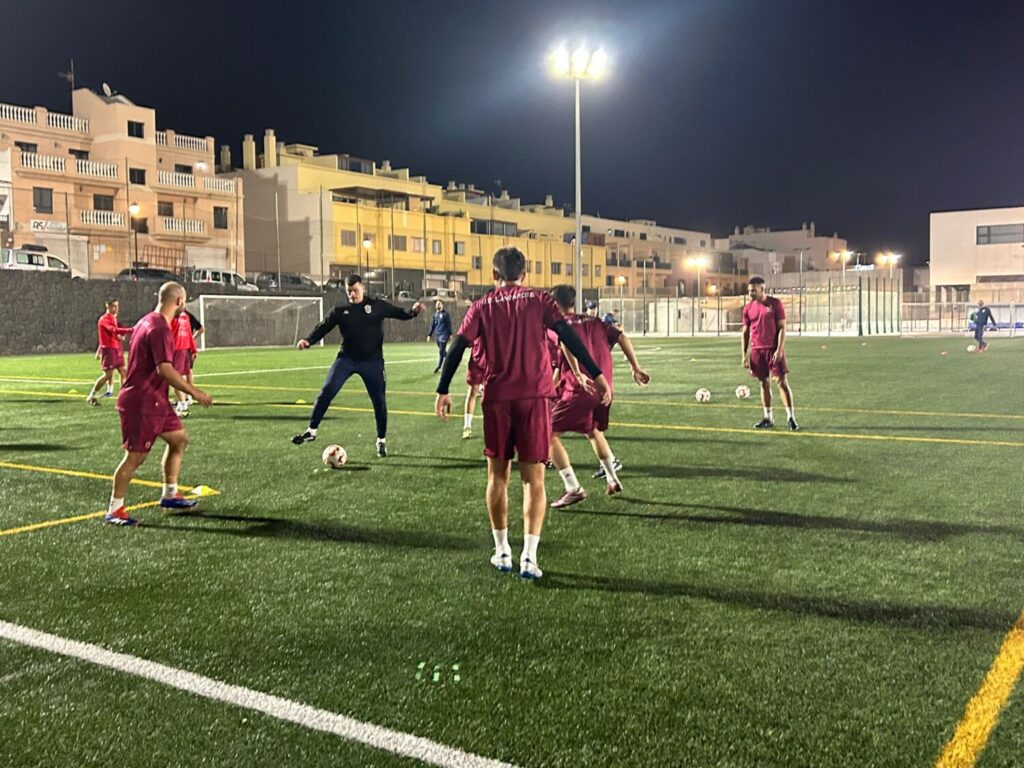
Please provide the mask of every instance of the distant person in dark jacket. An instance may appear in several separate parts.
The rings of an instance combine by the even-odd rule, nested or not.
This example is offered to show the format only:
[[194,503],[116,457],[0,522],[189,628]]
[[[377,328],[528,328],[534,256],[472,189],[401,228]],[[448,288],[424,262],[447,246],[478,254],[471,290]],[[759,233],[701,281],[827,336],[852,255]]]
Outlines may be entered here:
[[977,342],[977,352],[985,352],[988,346],[983,337],[987,326],[991,326],[992,330],[997,330],[998,327],[990,308],[986,306],[984,300],[979,299],[977,303],[978,309],[973,314],[975,325],[975,338]]
[[427,338],[429,340],[432,336],[437,343],[439,355],[438,363],[433,372],[438,373],[444,363],[447,352],[447,344],[452,335],[452,327],[450,314],[444,309],[444,303],[438,299],[435,303],[435,311]]

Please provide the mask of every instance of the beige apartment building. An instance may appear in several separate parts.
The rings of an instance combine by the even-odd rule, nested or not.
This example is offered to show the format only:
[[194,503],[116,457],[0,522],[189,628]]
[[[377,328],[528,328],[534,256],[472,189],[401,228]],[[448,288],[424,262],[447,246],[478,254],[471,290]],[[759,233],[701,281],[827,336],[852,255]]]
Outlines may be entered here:
[[203,266],[245,271],[242,180],[215,176],[214,138],[186,135],[158,129],[155,109],[138,105],[105,87],[103,95],[81,87],[72,92],[72,114],[53,112],[44,107],[23,107],[0,103],[0,243],[6,246],[41,245],[56,255],[68,258],[75,275],[106,278],[134,265],[164,268],[183,275],[188,268]]

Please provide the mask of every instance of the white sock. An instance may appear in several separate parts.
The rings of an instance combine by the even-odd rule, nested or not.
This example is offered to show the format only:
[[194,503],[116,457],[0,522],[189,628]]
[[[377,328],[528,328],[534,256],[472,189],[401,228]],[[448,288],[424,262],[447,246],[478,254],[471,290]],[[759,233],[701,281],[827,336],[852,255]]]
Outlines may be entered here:
[[464,429],[470,429],[472,426],[473,417],[473,413],[465,413],[464,416]]
[[496,554],[500,555],[505,554],[511,554],[511,549],[508,540],[508,528],[502,529],[492,529],[492,534],[494,541]]
[[108,382],[106,386],[106,392],[112,394],[113,390],[113,386],[112,382]]
[[176,483],[163,483],[163,497],[168,498],[172,497],[176,495],[178,491]]
[[380,445],[381,444],[386,444],[386,438],[377,438],[376,440],[376,444]]
[[96,385],[93,385],[93,386],[89,393],[88,397],[91,398],[95,397],[97,390]]
[[539,535],[524,534],[524,546],[521,558],[521,560],[530,560],[536,564],[537,562],[537,551],[540,539]]
[[108,506],[108,513],[112,513],[124,506],[124,499],[111,496]]
[[318,429],[313,427],[307,427],[307,431],[313,436],[315,437],[317,435]]
[[609,455],[608,459],[599,459],[601,467],[603,468],[606,474],[606,479],[609,484],[619,483],[619,479],[614,468],[615,459],[614,455]]
[[570,466],[563,470],[559,470],[559,474],[564,484],[566,492],[571,492],[579,490],[581,486],[572,467]]
[[773,419],[772,412],[772,408],[770,407],[766,407],[762,410],[764,410],[764,415],[766,419],[772,420]]
[[794,409],[791,407],[787,406],[786,409],[787,417],[790,419],[794,419]]

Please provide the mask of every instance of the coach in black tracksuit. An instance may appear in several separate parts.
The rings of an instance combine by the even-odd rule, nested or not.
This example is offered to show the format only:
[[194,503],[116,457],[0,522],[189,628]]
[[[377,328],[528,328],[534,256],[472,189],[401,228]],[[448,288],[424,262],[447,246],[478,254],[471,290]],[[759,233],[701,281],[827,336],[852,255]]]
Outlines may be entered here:
[[299,340],[297,347],[302,350],[317,343],[335,327],[340,330],[342,337],[341,348],[315,401],[308,428],[291,439],[297,446],[316,439],[318,427],[332,401],[346,380],[354,373],[362,379],[373,406],[377,433],[376,452],[379,457],[386,457],[387,409],[385,395],[385,374],[383,354],[383,321],[389,318],[408,320],[417,317],[423,306],[418,302],[408,311],[383,300],[366,298],[360,275],[350,275],[346,280],[346,292],[350,303],[337,305],[327,317],[305,338]]

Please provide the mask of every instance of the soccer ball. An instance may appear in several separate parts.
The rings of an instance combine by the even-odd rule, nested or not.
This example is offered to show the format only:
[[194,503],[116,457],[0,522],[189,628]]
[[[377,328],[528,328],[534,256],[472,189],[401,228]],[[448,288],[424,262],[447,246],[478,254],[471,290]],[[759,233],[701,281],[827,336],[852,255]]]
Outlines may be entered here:
[[972,344],[971,344],[967,346],[966,350],[968,353],[972,353],[976,351],[977,349],[976,345]]
[[339,445],[331,445],[326,447],[322,454],[323,463],[327,466],[334,469],[339,469],[347,462],[347,453],[345,449]]
[[700,388],[695,392],[695,397],[698,402],[706,402],[710,401],[711,397],[711,391],[705,388]]
[[739,385],[735,391],[736,397],[740,399],[744,399],[749,398],[751,393],[749,387],[745,385]]

